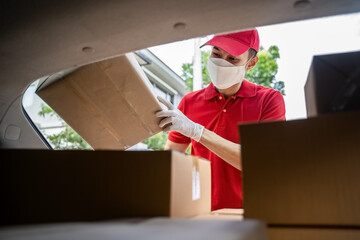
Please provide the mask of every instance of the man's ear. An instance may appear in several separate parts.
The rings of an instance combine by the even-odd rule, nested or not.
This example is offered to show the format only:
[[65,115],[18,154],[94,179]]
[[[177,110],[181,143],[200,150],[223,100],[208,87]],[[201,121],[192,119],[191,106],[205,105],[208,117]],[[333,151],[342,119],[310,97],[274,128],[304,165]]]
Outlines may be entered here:
[[256,65],[258,61],[258,57],[256,56],[252,58],[251,58],[249,62],[246,67],[246,71],[250,70],[251,69]]

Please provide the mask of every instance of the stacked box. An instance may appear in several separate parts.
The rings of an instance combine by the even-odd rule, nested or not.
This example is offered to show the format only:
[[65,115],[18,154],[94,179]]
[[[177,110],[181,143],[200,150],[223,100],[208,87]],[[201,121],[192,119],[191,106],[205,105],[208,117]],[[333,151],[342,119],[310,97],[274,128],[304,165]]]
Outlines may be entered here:
[[305,95],[307,114],[310,117],[318,116],[324,114],[336,112],[360,110],[360,70],[359,66],[360,56],[360,51],[352,52],[314,56],[312,62],[304,89],[305,91]]
[[360,225],[360,126],[360,112],[344,112],[295,121],[265,123],[239,126],[242,142],[243,179],[244,203],[244,218],[254,218],[266,221],[270,226],[278,228],[286,227],[300,229],[315,228],[336,229],[359,229]]
[[151,217],[160,216],[185,218],[210,213],[211,209],[211,190],[210,161],[175,151],[154,151],[150,152],[140,151],[136,152],[126,151],[62,151],[40,150],[1,150],[0,173],[0,187],[1,191],[0,206],[0,225],[80,221],[93,221],[132,217]]

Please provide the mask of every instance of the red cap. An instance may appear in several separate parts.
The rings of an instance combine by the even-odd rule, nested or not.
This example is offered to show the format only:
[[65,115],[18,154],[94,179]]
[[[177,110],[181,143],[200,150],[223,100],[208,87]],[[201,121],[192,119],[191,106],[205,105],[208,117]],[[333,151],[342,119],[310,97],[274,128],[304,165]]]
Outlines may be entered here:
[[230,54],[234,56],[238,56],[242,54],[251,48],[256,49],[254,50],[259,51],[259,37],[258,33],[256,29],[252,29],[252,30],[245,31],[227,34],[214,36],[213,38],[204,44],[202,45],[209,45],[218,47]]

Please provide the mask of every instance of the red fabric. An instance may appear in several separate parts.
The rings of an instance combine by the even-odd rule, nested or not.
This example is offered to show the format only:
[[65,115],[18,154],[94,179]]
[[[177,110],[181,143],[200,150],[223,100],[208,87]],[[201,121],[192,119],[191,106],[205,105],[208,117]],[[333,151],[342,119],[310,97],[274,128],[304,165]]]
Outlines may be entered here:
[[218,47],[230,54],[234,56],[238,56],[242,54],[251,48],[256,49],[254,50],[259,51],[259,37],[258,32],[255,28],[251,30],[238,32],[214,36],[211,40],[207,41],[203,46],[205,45],[209,45]]
[[[280,92],[254,84],[244,80],[240,89],[236,95],[227,99],[216,91],[215,87],[211,83],[207,88],[187,94],[181,101],[178,107],[187,117],[193,121],[202,125],[209,130],[214,132],[222,137],[235,143],[240,143],[238,127],[238,123],[244,123],[274,120],[285,120],[285,107],[283,98]],[[242,186],[242,179],[241,172],[224,161],[201,144],[174,131],[169,134],[169,140],[176,143],[192,143],[192,154],[198,156],[202,157],[211,161],[212,187],[212,210],[224,208],[242,208],[243,203]]]

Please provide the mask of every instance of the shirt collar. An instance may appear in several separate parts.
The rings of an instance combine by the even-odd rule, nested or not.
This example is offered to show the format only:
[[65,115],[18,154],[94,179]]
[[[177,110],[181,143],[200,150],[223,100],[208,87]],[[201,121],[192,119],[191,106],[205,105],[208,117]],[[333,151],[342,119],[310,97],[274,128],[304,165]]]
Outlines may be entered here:
[[[256,96],[256,85],[244,79],[244,80],[239,90],[235,95],[237,97],[249,98],[252,97]],[[217,92],[216,89],[212,83],[211,82],[207,88],[206,88],[204,93],[205,99],[205,100],[209,100],[221,94]]]

